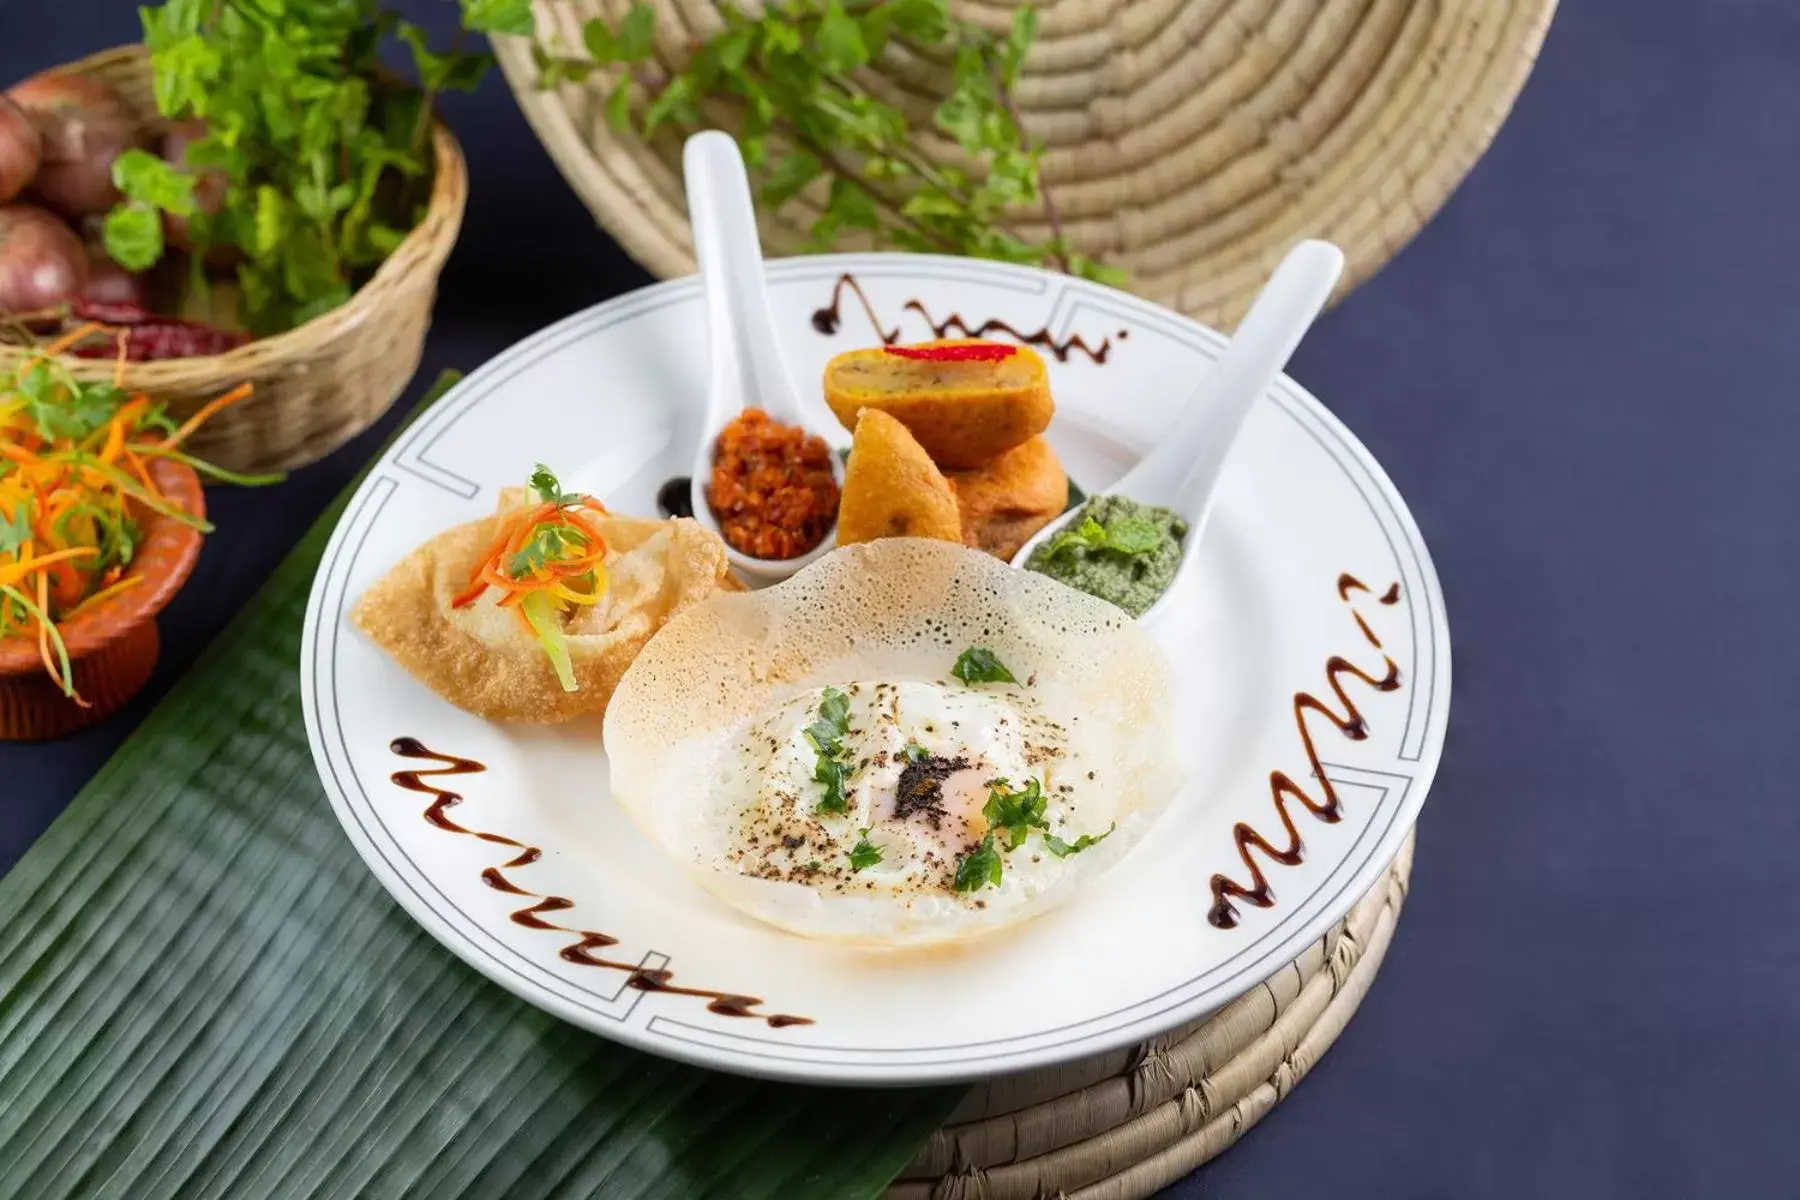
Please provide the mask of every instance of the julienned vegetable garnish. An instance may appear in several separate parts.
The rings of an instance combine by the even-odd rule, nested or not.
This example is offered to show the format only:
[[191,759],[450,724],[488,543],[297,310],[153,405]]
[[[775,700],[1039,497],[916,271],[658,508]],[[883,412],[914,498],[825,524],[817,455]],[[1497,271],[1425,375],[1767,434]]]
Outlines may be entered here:
[[[69,654],[58,626],[142,582],[140,576],[128,574],[142,536],[134,511],[148,510],[209,533],[212,526],[164,498],[148,466],[161,457],[214,477],[240,483],[268,482],[277,477],[252,478],[224,472],[186,454],[180,447],[211,415],[251,394],[248,382],[224,393],[178,425],[150,395],[128,395],[116,382],[83,382],[54,358],[73,343],[108,330],[92,323],[49,345],[0,377],[0,638],[35,634],[45,669],[66,695],[85,706],[74,690]],[[126,331],[111,331],[124,343]]]
[[[1016,9],[1009,30],[1000,36],[951,15],[946,0],[770,0],[755,17],[722,3],[720,32],[696,44],[682,71],[667,75],[655,60],[656,14],[640,2],[618,22],[596,18],[582,27],[583,48],[540,42],[533,47],[544,87],[606,71],[611,82],[605,113],[614,126],[650,138],[666,125],[703,126],[716,110],[736,114],[736,134],[759,184],[761,202],[775,209],[812,187],[822,205],[809,230],[815,248],[832,249],[846,235],[907,250],[958,254],[1050,266],[1085,277],[1118,283],[1124,274],[1074,252],[1064,236],[1056,207],[1039,174],[1040,150],[1021,129],[1014,93],[1020,67],[1036,37],[1036,11],[1029,5]],[[875,94],[858,72],[891,48],[897,53],[951,65],[949,86],[930,115],[932,132],[955,141],[964,161],[942,164],[920,151],[921,133],[900,108]],[[534,26],[528,2],[500,0],[491,7],[507,9],[504,25],[487,13],[489,29],[531,34]],[[1009,222],[1011,212],[1036,205],[1051,236],[1030,241]]]
[[[488,64],[487,55],[431,50],[422,31],[372,0],[173,0],[141,12],[151,57],[158,111],[170,120],[204,121],[204,133],[181,146],[178,165],[143,150],[128,150],[113,164],[113,181],[125,197],[106,217],[105,244],[114,260],[136,272],[157,263],[176,231],[192,253],[192,281],[204,288],[204,260],[233,260],[250,326],[264,334],[297,325],[341,305],[422,217],[429,186],[431,103],[438,92],[473,89]],[[391,34],[408,45],[419,82],[414,87],[382,73],[379,46]],[[493,0],[463,0],[470,27],[487,28]]]
[[539,463],[529,480],[534,503],[507,513],[486,553],[476,562],[467,589],[454,598],[451,606],[465,609],[492,588],[500,593],[498,605],[513,609],[542,646],[565,692],[578,689],[561,622],[571,606],[597,604],[608,588],[605,560],[609,549],[603,535],[585,514],[607,514],[604,506],[590,495],[565,492],[551,470]]

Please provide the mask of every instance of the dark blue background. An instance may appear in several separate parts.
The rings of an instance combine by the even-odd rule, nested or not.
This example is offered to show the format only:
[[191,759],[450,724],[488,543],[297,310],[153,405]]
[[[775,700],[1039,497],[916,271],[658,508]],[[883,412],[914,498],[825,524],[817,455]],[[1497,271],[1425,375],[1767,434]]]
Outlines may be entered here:
[[[1536,70],[1491,151],[1417,241],[1317,326],[1292,368],[1373,449],[1409,500],[1434,552],[1448,596],[1457,676],[1449,746],[1422,828],[1410,902],[1380,980],[1342,1038],[1307,1081],[1235,1149],[1173,1189],[1174,1196],[1601,1196],[1794,1195],[1800,1166],[1792,1089],[1800,1082],[1800,800],[1787,780],[1800,709],[1800,654],[1793,631],[1800,590],[1800,420],[1796,218],[1800,200],[1800,4],[1568,3],[1556,19]],[[413,396],[445,365],[472,367],[547,322],[648,281],[577,204],[497,79],[445,107],[468,152],[474,190]],[[375,448],[386,426],[271,492],[213,494],[220,533],[163,623],[168,647],[152,692],[101,729],[53,746],[0,749],[0,871],[16,860]],[[118,2],[0,0],[0,83],[136,35],[134,10]],[[402,6],[446,23],[450,6],[416,0]]]

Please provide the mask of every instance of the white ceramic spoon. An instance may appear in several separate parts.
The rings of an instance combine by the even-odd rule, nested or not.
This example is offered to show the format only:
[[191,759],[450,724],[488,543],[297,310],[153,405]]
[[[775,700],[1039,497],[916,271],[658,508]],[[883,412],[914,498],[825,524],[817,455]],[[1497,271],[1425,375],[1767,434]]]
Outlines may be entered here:
[[[737,143],[726,133],[711,131],[694,134],[685,144],[683,162],[688,207],[707,310],[711,363],[706,411],[692,469],[691,503],[696,521],[717,534],[720,528],[706,498],[718,433],[745,408],[760,408],[778,423],[810,429],[803,404],[783,358],[768,306],[764,269],[746,170]],[[770,581],[785,578],[833,548],[834,536],[830,533],[815,549],[792,559],[764,559],[746,555],[727,544],[728,561],[742,571]],[[832,453],[832,469],[842,487],[842,458]]]
[[[1187,520],[1188,528],[1175,579],[1140,620],[1153,621],[1179,588],[1195,560],[1221,469],[1250,408],[1280,373],[1323,306],[1342,271],[1344,256],[1334,244],[1318,240],[1302,241],[1288,253],[1255,300],[1224,353],[1150,453],[1105,493],[1172,510]],[[1067,526],[1081,511],[1079,507],[1042,529],[1016,553],[1012,564],[1022,568],[1036,548]]]

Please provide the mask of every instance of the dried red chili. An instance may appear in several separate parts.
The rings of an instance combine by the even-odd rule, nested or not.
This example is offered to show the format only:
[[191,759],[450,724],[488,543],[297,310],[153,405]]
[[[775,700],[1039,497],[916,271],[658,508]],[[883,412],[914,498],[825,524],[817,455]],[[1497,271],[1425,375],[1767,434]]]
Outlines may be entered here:
[[800,428],[777,423],[761,410],[747,409],[720,431],[707,499],[727,542],[742,553],[765,559],[792,559],[812,549],[824,539],[835,521],[840,493],[832,470],[831,453],[824,441]]
[[994,343],[967,343],[935,346],[885,346],[886,353],[899,357],[916,360],[939,362],[972,361],[1000,361],[1015,355],[1018,351],[1016,346]]
[[[221,329],[198,322],[163,316],[131,304],[90,302],[79,298],[71,302],[71,315],[83,321],[94,321],[126,330],[125,356],[130,362],[217,355],[247,343],[250,339],[246,333]],[[90,358],[114,358],[118,353],[118,338],[108,337],[87,342],[70,350],[75,356]]]

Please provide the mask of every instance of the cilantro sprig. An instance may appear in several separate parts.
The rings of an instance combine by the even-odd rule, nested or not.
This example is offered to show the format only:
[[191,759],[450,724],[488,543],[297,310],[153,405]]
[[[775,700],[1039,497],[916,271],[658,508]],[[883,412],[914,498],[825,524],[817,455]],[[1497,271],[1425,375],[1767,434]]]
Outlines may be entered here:
[[848,810],[848,802],[844,787],[854,767],[846,743],[849,726],[849,697],[844,693],[828,686],[822,694],[818,719],[806,726],[803,733],[817,755],[813,779],[823,785],[823,793],[814,811],[824,813],[842,813]]
[[1111,835],[1113,827],[1098,835],[1082,835],[1072,843],[1052,835],[1046,813],[1048,800],[1038,779],[1028,779],[1023,787],[1014,790],[1005,777],[988,780],[989,795],[981,814],[989,827],[978,847],[958,859],[953,888],[958,892],[973,891],[985,886],[998,886],[1002,882],[1004,866],[1000,852],[1020,849],[1034,831],[1040,834],[1047,848],[1059,858],[1082,852]]
[[954,879],[954,890],[960,893],[971,892],[987,886],[999,887],[1003,879],[1003,861],[995,843],[995,836],[991,832],[985,835],[975,850],[961,857],[958,861]]
[[852,848],[850,855],[850,863],[853,872],[858,872],[883,862],[883,852],[868,839],[870,828],[865,828],[860,831],[859,839]]
[[1018,682],[1010,670],[988,649],[971,646],[961,653],[952,667],[952,675],[967,684],[1003,682]]
[[[777,209],[805,193],[817,214],[810,224],[811,249],[831,249],[847,235],[885,246],[1052,266],[1072,274],[1119,284],[1126,276],[1070,249],[1052,196],[1040,174],[1041,149],[1023,131],[1015,97],[1021,67],[1037,36],[1037,12],[1030,4],[1017,8],[1007,31],[995,33],[951,15],[947,0],[770,0],[754,15],[723,3],[717,33],[695,45],[681,70],[666,73],[653,55],[657,42],[656,12],[646,3],[635,4],[621,19],[594,18],[582,28],[582,51],[544,41],[533,44],[541,88],[602,73],[610,88],[604,108],[611,125],[650,139],[666,126],[702,127],[712,123],[702,112],[721,108],[737,113],[738,137],[765,205]],[[917,59],[948,64],[949,81],[929,119],[930,132],[953,140],[965,161],[939,164],[918,149],[927,131],[867,86],[860,72],[894,47]],[[1016,211],[1037,206],[1049,237],[1029,238],[1011,222]],[[683,29],[663,40],[688,42]]]

